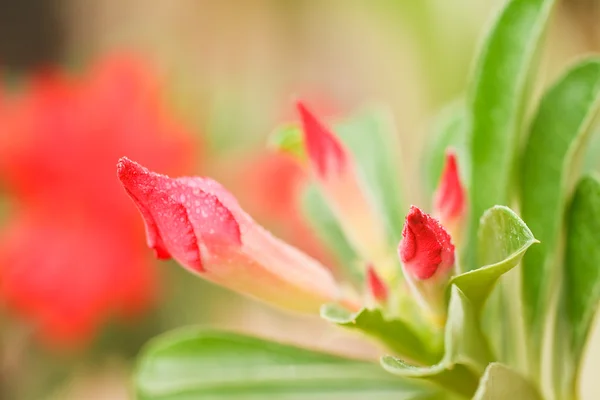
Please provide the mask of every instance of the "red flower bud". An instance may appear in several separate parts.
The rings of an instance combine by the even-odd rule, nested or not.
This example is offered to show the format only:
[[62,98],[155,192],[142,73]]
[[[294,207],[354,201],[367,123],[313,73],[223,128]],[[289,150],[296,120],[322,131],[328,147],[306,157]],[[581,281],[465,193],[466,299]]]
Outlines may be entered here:
[[389,294],[388,287],[379,276],[375,270],[372,264],[369,264],[367,268],[367,274],[366,278],[367,288],[370,295],[372,299],[379,303],[383,304],[387,302]]
[[464,215],[466,210],[466,196],[465,191],[460,179],[455,151],[449,150],[446,153],[446,162],[437,191],[434,196],[434,213],[439,219],[441,223],[455,235],[457,234]]
[[415,278],[419,280],[428,280],[440,271],[444,272],[452,268],[454,261],[454,246],[451,242],[451,237],[439,223],[439,222],[427,214],[422,212],[419,208],[412,206],[406,218],[402,234],[403,238],[399,246],[399,255],[406,271]]
[[326,126],[299,101],[297,106],[302,124],[305,146],[314,175],[329,205],[336,216],[346,237],[356,250],[362,259],[372,261],[382,266],[389,253],[389,244],[385,227],[381,215],[378,210],[371,202],[368,190],[358,173],[352,155]]
[[297,108],[301,119],[307,151],[310,159],[320,177],[324,179],[333,173],[338,174],[342,174],[347,167],[348,161],[347,151],[336,136],[308,110],[302,102],[297,102]]
[[173,258],[189,270],[211,281],[239,292],[283,307],[300,311],[317,312],[321,304],[339,300],[340,290],[329,271],[316,261],[298,250],[277,239],[253,221],[251,217],[242,210],[235,198],[216,182],[208,178],[194,177],[172,178],[152,172],[127,158],[122,158],[118,164],[118,176],[127,192],[139,209],[145,221],[148,245],[155,250],[158,258]]

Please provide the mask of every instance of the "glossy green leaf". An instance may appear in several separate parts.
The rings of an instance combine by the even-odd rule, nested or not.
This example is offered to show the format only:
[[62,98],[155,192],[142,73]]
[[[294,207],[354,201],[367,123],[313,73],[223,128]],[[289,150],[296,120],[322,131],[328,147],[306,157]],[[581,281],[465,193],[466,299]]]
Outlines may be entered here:
[[505,365],[498,363],[490,363],[481,379],[481,381],[473,400],[504,400],[508,399],[517,400],[542,400],[538,390],[525,378]]
[[577,175],[589,137],[590,125],[600,105],[600,59],[590,59],[579,63],[571,69],[544,95],[531,128],[531,132],[522,158],[521,179],[521,209],[523,218],[541,243],[524,256],[522,272],[522,293],[524,305],[525,318],[532,358],[536,360],[540,357],[542,337],[548,311],[549,297],[557,290],[559,262],[558,256],[560,235],[562,231],[566,200],[570,194],[573,178]]
[[363,282],[364,278],[364,266],[360,263],[359,258],[354,250],[348,242],[335,216],[331,210],[322,194],[315,185],[308,185],[303,194],[301,201],[301,208],[305,218],[317,237],[331,250],[336,258],[341,269],[346,273],[346,277],[355,282]]
[[476,390],[480,376],[491,359],[491,357],[487,343],[480,329],[477,312],[466,296],[457,286],[453,285],[451,289],[448,318],[445,329],[444,348],[444,357],[435,365],[422,367],[411,365],[401,359],[391,356],[382,357],[382,366],[390,372],[403,377],[420,378],[434,382],[461,395],[470,397]]
[[555,382],[560,382],[559,389],[567,399],[576,394],[578,374],[587,339],[600,301],[600,180],[586,175],[579,183],[567,215],[567,231],[566,246],[563,267],[563,277],[559,312],[557,316],[557,329],[554,358],[557,373],[554,377]]
[[433,337],[426,341],[409,325],[400,319],[387,319],[379,309],[363,309],[356,313],[351,312],[336,304],[325,304],[321,310],[321,317],[333,323],[351,329],[358,330],[375,339],[399,356],[406,357],[415,362],[425,364],[433,364],[442,357]]
[[[374,106],[363,110],[348,118],[337,122],[332,125],[333,130],[352,154],[356,162],[358,172],[371,200],[384,218],[389,235],[390,244],[397,245],[400,239],[405,214],[405,208],[401,199],[402,191],[400,183],[399,142],[394,129],[390,114],[385,110]],[[298,126],[293,124],[284,126],[274,132],[270,140],[271,145],[289,153],[296,154],[298,158],[306,157],[303,145],[301,132]]]
[[527,107],[529,78],[536,64],[538,49],[551,13],[555,0],[509,0],[493,25],[479,53],[467,97],[467,115],[468,121],[467,140],[469,144],[471,163],[471,172],[469,196],[470,216],[467,251],[465,258],[467,270],[476,268],[476,248],[479,219],[487,209],[499,204],[509,204],[514,167],[524,111]]
[[485,212],[480,221],[478,236],[478,263],[481,267],[453,277],[450,283],[458,286],[473,305],[479,313],[500,277],[515,267],[532,244],[538,243],[527,226],[512,210],[504,206],[495,206]]
[[432,400],[446,397],[433,387],[401,379],[385,372],[377,364],[344,358],[237,334],[202,330],[194,328],[171,332],[150,342],[141,355],[137,367],[135,381],[138,398],[142,400],[175,400],[192,399],[221,400],[228,399],[261,400],[269,398],[292,400],[317,399],[321,400],[374,398],[381,399]]

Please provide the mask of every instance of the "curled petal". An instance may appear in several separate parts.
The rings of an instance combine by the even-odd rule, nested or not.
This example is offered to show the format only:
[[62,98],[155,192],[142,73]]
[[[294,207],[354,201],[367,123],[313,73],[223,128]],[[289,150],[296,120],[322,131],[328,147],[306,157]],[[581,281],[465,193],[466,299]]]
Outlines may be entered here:
[[172,257],[188,269],[215,283],[279,306],[300,311],[316,312],[322,303],[339,300],[340,290],[328,270],[310,257],[276,238],[257,224],[241,208],[234,197],[215,181],[206,178],[194,177],[172,178],[152,172],[132,161],[122,157],[118,165],[118,175],[123,185],[138,207],[145,220],[149,246],[155,249],[158,256],[165,255]]

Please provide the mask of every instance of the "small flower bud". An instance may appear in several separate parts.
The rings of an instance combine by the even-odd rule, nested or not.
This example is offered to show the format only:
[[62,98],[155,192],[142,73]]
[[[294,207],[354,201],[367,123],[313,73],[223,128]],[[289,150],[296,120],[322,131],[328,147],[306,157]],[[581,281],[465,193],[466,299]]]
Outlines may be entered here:
[[443,226],[451,233],[455,243],[460,236],[466,209],[466,194],[460,179],[456,155],[453,150],[446,151],[446,161],[439,184],[438,188],[434,196],[434,214],[440,221]]
[[412,206],[406,218],[401,240],[398,250],[405,277],[419,300],[435,314],[445,314],[444,305],[444,294],[445,286],[453,272],[455,257],[455,249],[450,236],[438,221],[416,207]]
[[389,292],[388,288],[386,284],[379,276],[375,270],[372,264],[369,264],[367,268],[366,275],[366,280],[367,288],[370,298],[377,303],[382,304],[386,304],[389,296]]
[[363,260],[369,260],[384,266],[383,260],[389,257],[389,245],[386,229],[380,212],[371,202],[371,195],[367,191],[368,187],[359,175],[352,155],[330,129],[313,114],[308,109],[303,103],[298,102],[297,107],[301,122],[304,140],[310,166],[314,176],[328,203],[340,224],[345,236]]

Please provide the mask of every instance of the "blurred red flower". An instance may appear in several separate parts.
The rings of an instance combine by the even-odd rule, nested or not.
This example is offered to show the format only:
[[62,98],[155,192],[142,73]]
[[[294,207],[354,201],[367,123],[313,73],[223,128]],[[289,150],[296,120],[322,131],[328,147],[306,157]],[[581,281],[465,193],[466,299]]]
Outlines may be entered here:
[[124,54],[104,59],[81,77],[73,77],[59,71],[45,71],[32,78],[20,93],[0,95],[0,179],[12,205],[6,222],[0,232],[0,295],[8,307],[34,324],[43,337],[53,343],[80,343],[88,339],[102,322],[112,316],[128,316],[149,306],[155,293],[155,278],[141,233],[143,226],[135,209],[123,193],[114,171],[115,161],[126,154],[153,168],[174,175],[189,174],[194,163],[197,146],[189,132],[178,123],[164,102],[156,74],[142,60]]

